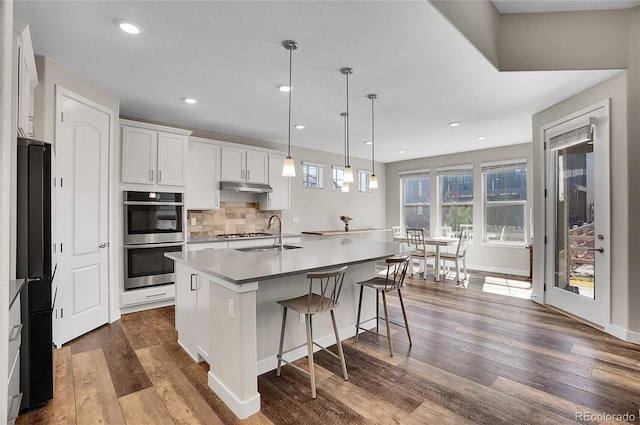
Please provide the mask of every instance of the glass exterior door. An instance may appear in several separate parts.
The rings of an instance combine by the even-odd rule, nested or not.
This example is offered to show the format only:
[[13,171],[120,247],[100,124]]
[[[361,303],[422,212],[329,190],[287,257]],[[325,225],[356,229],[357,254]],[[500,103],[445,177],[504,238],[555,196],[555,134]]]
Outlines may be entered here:
[[553,306],[608,330],[610,318],[610,277],[609,238],[610,230],[609,124],[608,101],[575,114],[545,128],[546,158],[545,245],[545,303]]

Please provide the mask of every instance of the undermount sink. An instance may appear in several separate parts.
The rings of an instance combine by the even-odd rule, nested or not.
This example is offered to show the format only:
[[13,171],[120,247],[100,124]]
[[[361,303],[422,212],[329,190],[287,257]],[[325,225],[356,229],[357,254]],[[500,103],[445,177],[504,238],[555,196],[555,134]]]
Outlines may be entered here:
[[[254,247],[236,248],[237,251],[248,252],[265,252],[270,251],[277,250],[281,247],[277,246],[262,246],[258,247]],[[298,249],[303,247],[292,245],[283,245],[283,250]]]

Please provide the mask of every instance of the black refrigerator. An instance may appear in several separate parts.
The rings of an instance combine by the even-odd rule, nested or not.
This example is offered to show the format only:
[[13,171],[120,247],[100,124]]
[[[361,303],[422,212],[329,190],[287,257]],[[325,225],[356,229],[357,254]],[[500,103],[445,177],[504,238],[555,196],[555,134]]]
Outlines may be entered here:
[[21,409],[30,409],[41,405],[53,397],[52,303],[51,208],[51,145],[37,140],[19,138],[17,149],[17,235],[16,272],[17,278],[24,278],[26,282],[21,292],[21,311],[23,328],[22,335],[20,373],[21,390],[23,394]]

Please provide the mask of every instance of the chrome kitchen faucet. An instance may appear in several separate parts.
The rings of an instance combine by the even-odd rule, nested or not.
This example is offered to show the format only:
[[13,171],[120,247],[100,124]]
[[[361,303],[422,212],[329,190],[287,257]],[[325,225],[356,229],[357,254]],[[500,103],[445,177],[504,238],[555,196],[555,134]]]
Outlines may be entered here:
[[272,225],[273,221],[274,218],[278,220],[279,229],[278,236],[279,234],[278,239],[274,240],[274,242],[273,246],[279,246],[279,250],[282,251],[283,249],[283,235],[282,222],[281,218],[277,215],[273,214],[269,219],[267,228],[270,229]]

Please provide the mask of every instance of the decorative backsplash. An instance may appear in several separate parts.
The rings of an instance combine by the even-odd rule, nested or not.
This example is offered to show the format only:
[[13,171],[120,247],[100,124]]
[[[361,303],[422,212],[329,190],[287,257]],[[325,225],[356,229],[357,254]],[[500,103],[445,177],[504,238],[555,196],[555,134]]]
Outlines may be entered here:
[[[263,211],[259,210],[258,203],[234,202],[222,202],[219,210],[189,210],[187,213],[187,230],[189,237],[204,236],[215,236],[221,234],[244,233],[262,232],[267,231],[269,217],[275,213],[280,215],[280,211]],[[196,218],[196,225],[191,225],[192,218]]]

